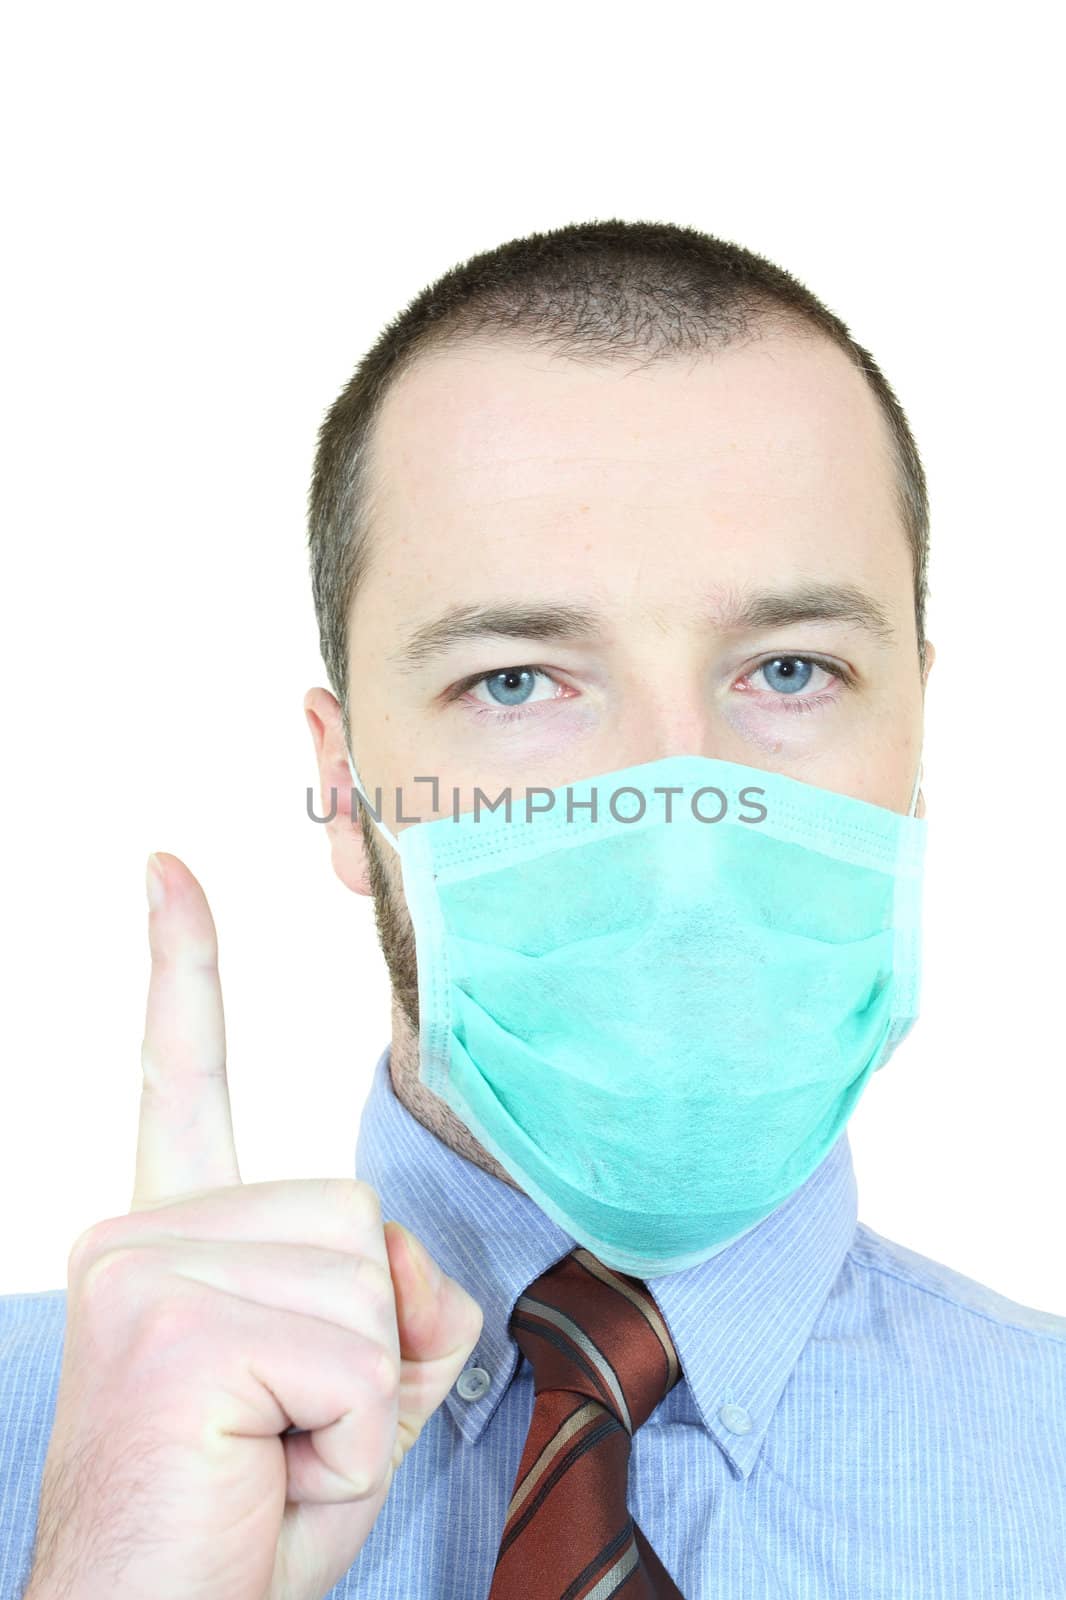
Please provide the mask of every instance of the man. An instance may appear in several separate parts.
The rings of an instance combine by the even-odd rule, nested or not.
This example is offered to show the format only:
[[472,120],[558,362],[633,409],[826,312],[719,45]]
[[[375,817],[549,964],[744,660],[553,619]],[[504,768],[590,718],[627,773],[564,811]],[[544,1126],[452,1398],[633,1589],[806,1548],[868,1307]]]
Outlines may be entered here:
[[[75,1242],[67,1291],[2,1303],[2,1593],[46,1596],[584,1597],[1061,1595],[1066,1564],[1066,1320],[1018,1305],[861,1225],[845,1124],[864,1085],[907,1034],[917,1010],[917,909],[925,808],[918,791],[925,687],[935,652],[925,633],[928,518],[921,464],[900,405],[870,355],[807,289],[760,257],[689,229],[608,221],[515,240],[449,271],[389,325],[323,423],[310,502],[313,587],[330,683],[305,697],[335,872],[355,894],[371,894],[394,995],[392,1032],[361,1120],[356,1183],[241,1185],[229,1117],[213,923],[199,884],[173,855],[149,870],[153,964],[133,1208]],[[674,816],[646,809],[671,794]]]

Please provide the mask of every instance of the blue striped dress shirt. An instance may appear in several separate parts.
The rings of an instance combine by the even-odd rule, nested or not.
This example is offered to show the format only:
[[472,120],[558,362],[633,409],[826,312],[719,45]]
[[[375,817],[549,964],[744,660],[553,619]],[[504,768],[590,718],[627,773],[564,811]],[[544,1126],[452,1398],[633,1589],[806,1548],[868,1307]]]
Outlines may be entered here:
[[[759,1227],[698,1267],[647,1281],[678,1349],[684,1376],[632,1440],[629,1508],[688,1600],[1066,1600],[1066,1318],[1028,1308],[857,1224],[857,1192],[846,1128],[821,1167]],[[391,1089],[387,1047],[378,1061],[356,1143],[356,1174],[379,1192],[383,1214],[405,1223],[484,1308],[484,1331],[461,1376],[404,1461],[370,1538],[330,1597],[347,1600],[484,1600],[533,1407],[532,1374],[507,1329],[512,1309],[525,1287],[575,1244],[533,1201],[453,1152],[406,1111]],[[40,1479],[52,1421],[65,1321],[65,1290],[0,1297],[0,1600],[20,1596],[29,1571]]]

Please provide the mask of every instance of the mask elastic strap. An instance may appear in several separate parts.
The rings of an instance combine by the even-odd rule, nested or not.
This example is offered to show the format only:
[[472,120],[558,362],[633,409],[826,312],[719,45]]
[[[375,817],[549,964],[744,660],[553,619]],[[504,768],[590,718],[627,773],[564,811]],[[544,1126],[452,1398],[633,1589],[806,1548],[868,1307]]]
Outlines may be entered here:
[[921,781],[923,773],[923,764],[920,751],[919,763],[915,778],[911,797],[907,815],[913,817],[916,813],[916,808]]
[[354,785],[365,801],[370,811],[372,821],[377,829],[389,843],[393,849],[399,853],[399,845],[391,830],[379,819],[373,813],[373,807],[354,766],[350,752],[346,750],[346,758]]

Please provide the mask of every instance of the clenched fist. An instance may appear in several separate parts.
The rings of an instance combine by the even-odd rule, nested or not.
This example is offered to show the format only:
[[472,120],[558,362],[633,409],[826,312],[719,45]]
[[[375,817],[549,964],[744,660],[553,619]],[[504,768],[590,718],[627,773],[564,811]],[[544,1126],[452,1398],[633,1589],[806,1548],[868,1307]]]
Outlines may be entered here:
[[151,956],[135,1181],[131,1212],[93,1225],[74,1243],[69,1260],[66,1332],[54,1422],[41,1484],[35,1558],[26,1600],[306,1600],[319,1600],[347,1571],[368,1537],[404,1457],[456,1379],[482,1331],[482,1309],[397,1223],[382,1221],[377,1194],[363,1182],[335,1179],[241,1183],[232,1129],[215,927],[203,891],[180,859],[164,854],[158,893],[149,878]]

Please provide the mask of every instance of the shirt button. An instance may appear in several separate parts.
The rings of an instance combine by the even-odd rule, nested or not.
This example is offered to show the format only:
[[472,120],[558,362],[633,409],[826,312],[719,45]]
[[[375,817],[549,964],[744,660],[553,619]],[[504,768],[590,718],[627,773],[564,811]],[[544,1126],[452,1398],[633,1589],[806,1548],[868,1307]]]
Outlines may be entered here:
[[730,1431],[737,1434],[744,1434],[750,1432],[752,1428],[752,1423],[749,1413],[742,1407],[732,1404],[724,1404],[719,1411],[719,1418],[723,1425]]
[[488,1390],[491,1384],[490,1374],[485,1369],[479,1366],[474,1366],[462,1372],[457,1381],[456,1387],[459,1395],[465,1400],[472,1401],[481,1398]]

